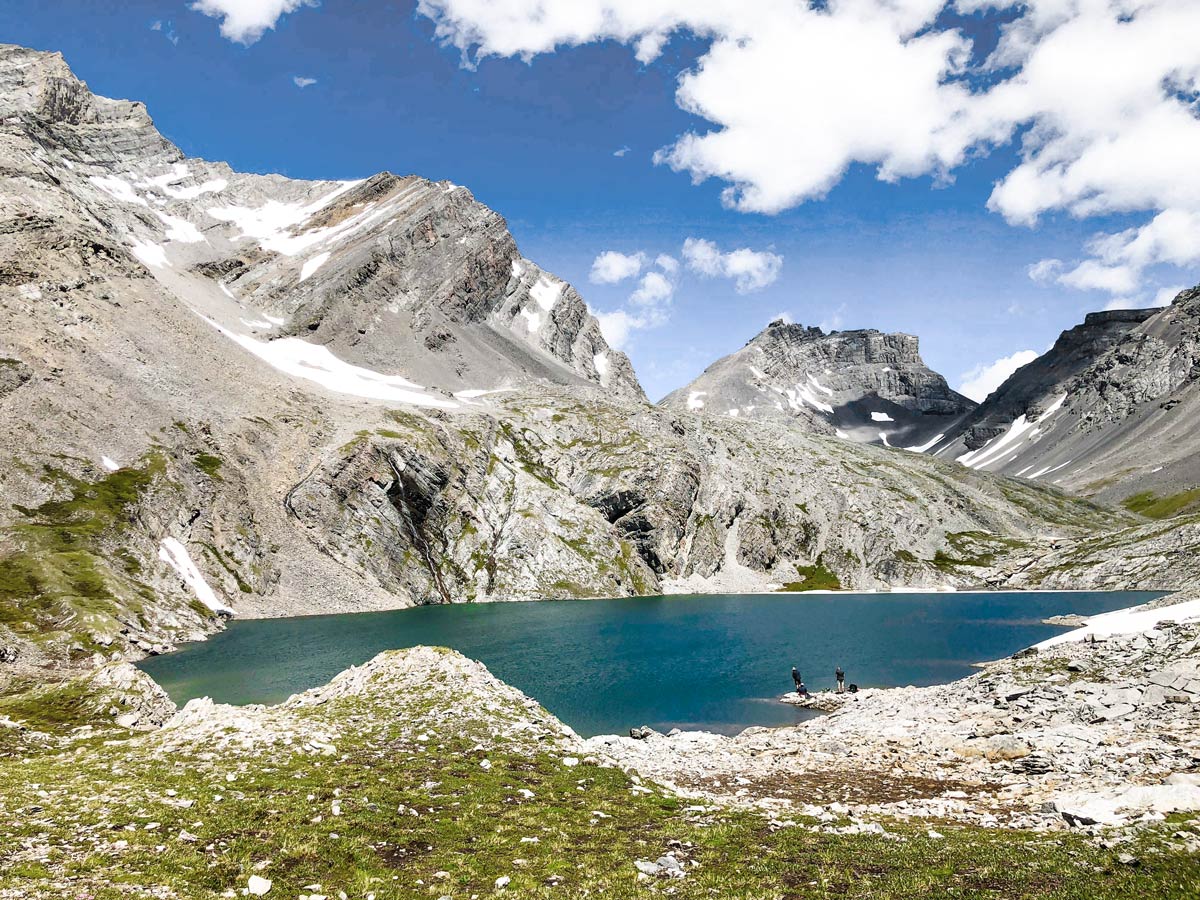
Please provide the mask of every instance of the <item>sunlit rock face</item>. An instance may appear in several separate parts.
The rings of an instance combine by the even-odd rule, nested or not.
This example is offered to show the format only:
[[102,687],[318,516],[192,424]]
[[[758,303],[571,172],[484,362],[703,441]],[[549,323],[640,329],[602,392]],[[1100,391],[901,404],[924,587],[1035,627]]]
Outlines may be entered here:
[[857,441],[909,448],[946,434],[957,419],[975,407],[973,401],[951,390],[943,377],[926,366],[920,356],[917,337],[905,334],[885,334],[871,329],[832,332],[777,320],[736,352],[712,364],[697,380],[664,398],[664,406],[755,420],[782,420],[812,432],[837,435]]
[[1157,309],[1113,310],[1088,314],[1083,323],[1063,332],[1048,353],[1019,369],[930,452],[976,468],[1028,478],[1065,487],[1112,503],[1138,497],[1162,499],[1173,513],[1195,511],[1200,503],[1190,504],[1185,494],[1200,481],[1200,435],[1195,426],[1200,406],[1200,288],[1182,291],[1169,306]]

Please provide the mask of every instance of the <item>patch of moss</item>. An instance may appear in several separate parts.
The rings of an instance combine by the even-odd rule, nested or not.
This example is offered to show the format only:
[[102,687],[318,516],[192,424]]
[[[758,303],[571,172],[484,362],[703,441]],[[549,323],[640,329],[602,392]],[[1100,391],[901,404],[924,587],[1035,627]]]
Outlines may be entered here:
[[787,592],[799,592],[819,590],[841,590],[842,586],[837,575],[822,564],[819,558],[813,565],[797,565],[796,569],[799,577],[799,581],[785,583],[780,590]]
[[254,589],[243,579],[240,573],[215,546],[207,543],[201,544],[205,549],[225,571],[233,577],[238,587],[239,591],[245,594],[250,594],[254,593]]
[[203,473],[213,480],[218,481],[224,481],[219,472],[224,461],[219,457],[202,451],[193,454],[193,463]]
[[621,552],[616,561],[617,567],[623,579],[632,586],[633,592],[638,595],[644,595],[650,592],[650,586],[645,579],[642,568],[639,564],[639,558],[635,547],[628,540],[621,540],[620,544]]
[[358,430],[354,438],[345,444],[338,448],[339,454],[345,455],[358,448],[370,436],[370,432],[366,430]]
[[0,714],[38,730],[53,733],[71,729],[94,720],[102,697],[82,678],[46,685],[24,685],[0,699]]
[[595,555],[591,545],[586,537],[569,537],[561,535],[556,535],[560,541],[581,557],[589,561],[593,560]]
[[1119,482],[1124,478],[1136,470],[1136,468],[1125,468],[1109,476],[1089,483],[1083,487],[1079,492],[1085,496],[1090,496],[1098,492]]
[[506,422],[501,422],[499,428],[512,445],[519,465],[521,469],[548,487],[558,490],[559,486],[551,471],[543,462],[538,452],[532,445],[529,439],[528,432],[523,429],[518,430]]
[[1122,501],[1122,505],[1128,510],[1151,519],[1162,519],[1194,511],[1200,507],[1200,488],[1195,488],[1161,498],[1151,491],[1142,492],[1131,496]]
[[999,554],[1026,546],[1024,541],[980,531],[948,533],[946,539],[953,553],[941,549],[936,552],[931,564],[940,571],[950,574],[960,567],[984,567],[993,565]]
[[103,648],[92,639],[93,632],[116,632],[119,628],[118,616],[137,616],[153,591],[135,579],[141,567],[126,549],[113,547],[132,522],[134,507],[153,481],[165,471],[165,457],[154,451],[140,467],[124,467],[95,482],[84,481],[54,467],[45,467],[45,479],[65,489],[65,496],[34,507],[14,506],[23,519],[7,529],[15,549],[0,558],[0,623],[35,640],[69,639],[86,653]]
[[553,596],[562,597],[578,598],[583,599],[597,596],[596,590],[568,579],[557,579],[549,587],[549,591]]

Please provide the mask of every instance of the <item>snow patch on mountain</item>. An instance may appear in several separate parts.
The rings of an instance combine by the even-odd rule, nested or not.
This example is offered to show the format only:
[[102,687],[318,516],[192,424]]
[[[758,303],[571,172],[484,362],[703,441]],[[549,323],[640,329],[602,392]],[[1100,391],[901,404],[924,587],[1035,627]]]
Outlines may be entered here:
[[562,294],[565,284],[561,282],[555,282],[543,274],[530,289],[530,295],[542,309],[548,312],[552,310]]
[[205,238],[195,225],[187,220],[156,211],[155,215],[168,227],[165,236],[169,241],[185,243],[197,243],[204,242]]
[[925,453],[939,442],[945,437],[945,432],[935,436],[926,443],[919,445],[902,448],[912,452],[921,453]]
[[208,193],[219,193],[229,185],[227,179],[221,178],[211,179],[200,184],[183,187],[173,187],[180,182],[195,177],[188,166],[183,162],[175,164],[168,173],[148,178],[138,184],[140,186],[154,190],[176,200],[193,200]]
[[1019,448],[1023,449],[1027,441],[1034,439],[1044,431],[1036,425],[1044,422],[1061,409],[1067,398],[1067,394],[1063,393],[1048,409],[1035,419],[1031,420],[1024,414],[1017,417],[1011,424],[1006,432],[993,439],[977,450],[968,452],[957,457],[957,461],[970,468],[977,469],[999,461],[1006,453],[1011,453]]
[[171,266],[166,254],[165,248],[161,245],[147,240],[139,240],[133,244],[132,251],[136,258],[148,267],[166,268]]
[[185,546],[179,540],[169,536],[161,541],[158,558],[174,569],[201,602],[213,612],[234,615],[234,610],[220,600],[208,584],[190,556]]
[[819,399],[808,385],[803,383],[799,383],[793,388],[788,388],[782,392],[786,397],[791,408],[798,410],[806,404],[816,410],[829,414],[833,414],[833,406]]
[[390,376],[345,362],[336,356],[326,347],[309,343],[298,338],[286,338],[270,341],[260,341],[245,335],[238,334],[205,317],[209,324],[251,353],[284,374],[313,382],[333,392],[366,399],[403,403],[416,406],[449,409],[458,408],[458,403],[426,394],[421,386],[399,376]]
[[520,313],[526,322],[529,333],[535,333],[540,330],[542,322],[542,316],[540,312],[531,306],[521,308]]
[[318,270],[330,257],[330,253],[327,251],[318,254],[305,261],[300,271],[299,281],[303,282]]
[[298,235],[290,233],[293,228],[305,222],[335,199],[358,185],[362,181],[347,181],[308,204],[282,202],[271,200],[257,208],[230,206],[208,208],[208,215],[216,220],[229,222],[239,229],[241,237],[256,240],[263,249],[291,257],[318,243],[357,227],[368,225],[363,213],[328,228],[312,230]]
[[134,204],[142,206],[148,206],[147,202],[136,192],[131,184],[118,176],[90,176],[89,181],[110,196],[121,202]]

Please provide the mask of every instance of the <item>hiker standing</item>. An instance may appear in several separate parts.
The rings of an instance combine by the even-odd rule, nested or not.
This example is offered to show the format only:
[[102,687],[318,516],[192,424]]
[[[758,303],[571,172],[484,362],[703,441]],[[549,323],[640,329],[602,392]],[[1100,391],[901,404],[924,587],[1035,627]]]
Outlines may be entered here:
[[836,693],[841,694],[845,692],[845,674],[842,668],[839,665],[835,670],[836,684],[837,682]]
[[803,683],[802,678],[796,667],[792,666],[792,676],[797,694],[802,694]]

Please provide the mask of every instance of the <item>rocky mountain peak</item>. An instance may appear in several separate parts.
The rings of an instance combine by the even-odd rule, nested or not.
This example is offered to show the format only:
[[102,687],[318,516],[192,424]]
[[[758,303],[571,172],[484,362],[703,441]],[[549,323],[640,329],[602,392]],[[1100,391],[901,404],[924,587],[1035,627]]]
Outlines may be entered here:
[[[522,258],[503,218],[455,183],[382,172],[360,181],[305,181],[235,172],[224,164],[186,157],[158,133],[142,104],[99,98],[74,76],[60,55],[0,45],[0,129],[6,135],[5,164],[25,177],[6,190],[6,206],[19,222],[39,221],[78,242],[105,244],[105,252],[133,270],[143,269],[188,308],[265,361],[332,352],[339,364],[406,382],[396,397],[428,396],[433,406],[456,405],[486,394],[544,382],[600,389],[628,399],[645,399],[627,357],[609,347],[581,297],[565,283]],[[279,350],[287,339],[320,348]],[[302,372],[323,368],[310,358]]]
[[1135,494],[1176,496],[1200,484],[1200,463],[1195,461],[1200,444],[1193,425],[1200,410],[1200,287],[1184,291],[1166,308],[1110,310],[1087,314],[1082,324],[1064,331],[1048,352],[1017,371],[932,452],[972,466],[1072,486],[1106,499],[1123,499]]
[[71,124],[94,123],[122,109],[129,112],[140,108],[144,116],[144,106],[97,98],[74,76],[60,53],[45,53],[7,44],[0,44],[0,114],[7,116],[30,115],[49,123],[64,122]]
[[920,357],[917,337],[868,329],[826,332],[820,328],[775,319],[739,351],[714,363],[695,382],[665,398],[663,404],[751,419],[779,419],[794,422],[811,431],[834,434],[861,441],[907,447],[926,443],[929,439],[946,431],[953,419],[974,408],[973,402],[951,390],[943,377],[929,369]]

